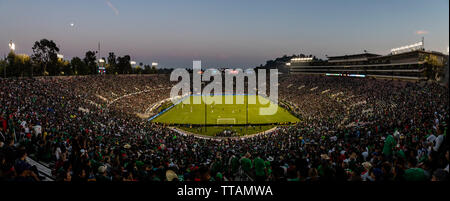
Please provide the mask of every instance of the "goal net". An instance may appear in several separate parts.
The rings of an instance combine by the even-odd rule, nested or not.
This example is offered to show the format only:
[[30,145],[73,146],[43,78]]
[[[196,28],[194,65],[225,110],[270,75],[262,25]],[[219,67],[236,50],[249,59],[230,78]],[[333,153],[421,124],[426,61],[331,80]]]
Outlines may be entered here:
[[217,124],[234,124],[236,123],[236,119],[234,118],[218,118],[217,120]]

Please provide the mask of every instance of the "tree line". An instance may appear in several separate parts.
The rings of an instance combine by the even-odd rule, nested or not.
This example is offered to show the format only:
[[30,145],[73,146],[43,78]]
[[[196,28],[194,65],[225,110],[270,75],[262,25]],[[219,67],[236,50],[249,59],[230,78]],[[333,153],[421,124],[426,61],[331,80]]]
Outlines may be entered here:
[[[8,55],[3,59],[0,59],[0,74],[3,77],[48,76],[75,75],[92,75],[99,74],[98,67],[99,64],[96,55],[96,51],[86,51],[84,58],[74,57],[70,61],[57,57],[60,50],[54,41],[46,39],[43,39],[35,42],[32,48],[33,54],[29,56],[25,54],[17,54],[13,51],[10,51]],[[151,74],[158,73],[158,71],[154,66],[146,65],[140,63],[133,68],[131,64],[131,58],[128,54],[121,57],[117,57],[114,52],[110,52],[107,59],[102,58],[105,62],[106,74]]]

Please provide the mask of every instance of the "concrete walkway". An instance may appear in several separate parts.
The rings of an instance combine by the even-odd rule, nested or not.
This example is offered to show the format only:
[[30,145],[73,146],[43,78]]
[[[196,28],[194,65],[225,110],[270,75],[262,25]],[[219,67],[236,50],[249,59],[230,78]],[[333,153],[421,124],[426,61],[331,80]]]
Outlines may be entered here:
[[41,181],[54,181],[54,179],[52,177],[51,169],[38,162],[37,162],[32,159],[28,157],[27,156],[26,160],[30,165],[35,166],[37,167],[39,174],[39,176],[42,176],[46,178]]

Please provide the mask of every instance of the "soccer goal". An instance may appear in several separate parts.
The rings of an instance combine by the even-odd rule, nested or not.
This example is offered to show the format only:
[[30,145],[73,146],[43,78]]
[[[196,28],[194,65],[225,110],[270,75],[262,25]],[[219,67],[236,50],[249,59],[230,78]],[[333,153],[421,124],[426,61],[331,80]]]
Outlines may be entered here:
[[217,124],[221,125],[222,124],[236,124],[236,119],[234,118],[218,118],[217,120]]

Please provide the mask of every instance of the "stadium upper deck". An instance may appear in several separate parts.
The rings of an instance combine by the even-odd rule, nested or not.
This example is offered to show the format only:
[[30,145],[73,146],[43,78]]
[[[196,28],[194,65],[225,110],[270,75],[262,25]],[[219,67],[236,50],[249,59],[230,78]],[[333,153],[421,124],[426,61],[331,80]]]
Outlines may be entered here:
[[412,51],[386,55],[380,55],[368,53],[349,55],[328,57],[328,60],[324,62],[318,62],[315,60],[309,59],[292,59],[290,63],[289,70],[290,74],[308,74],[331,75],[343,76],[348,75],[353,75],[365,77],[370,77],[396,79],[425,80],[440,80],[445,77],[445,68],[448,68],[448,55],[438,52],[430,51],[426,51],[423,49],[418,49]]

